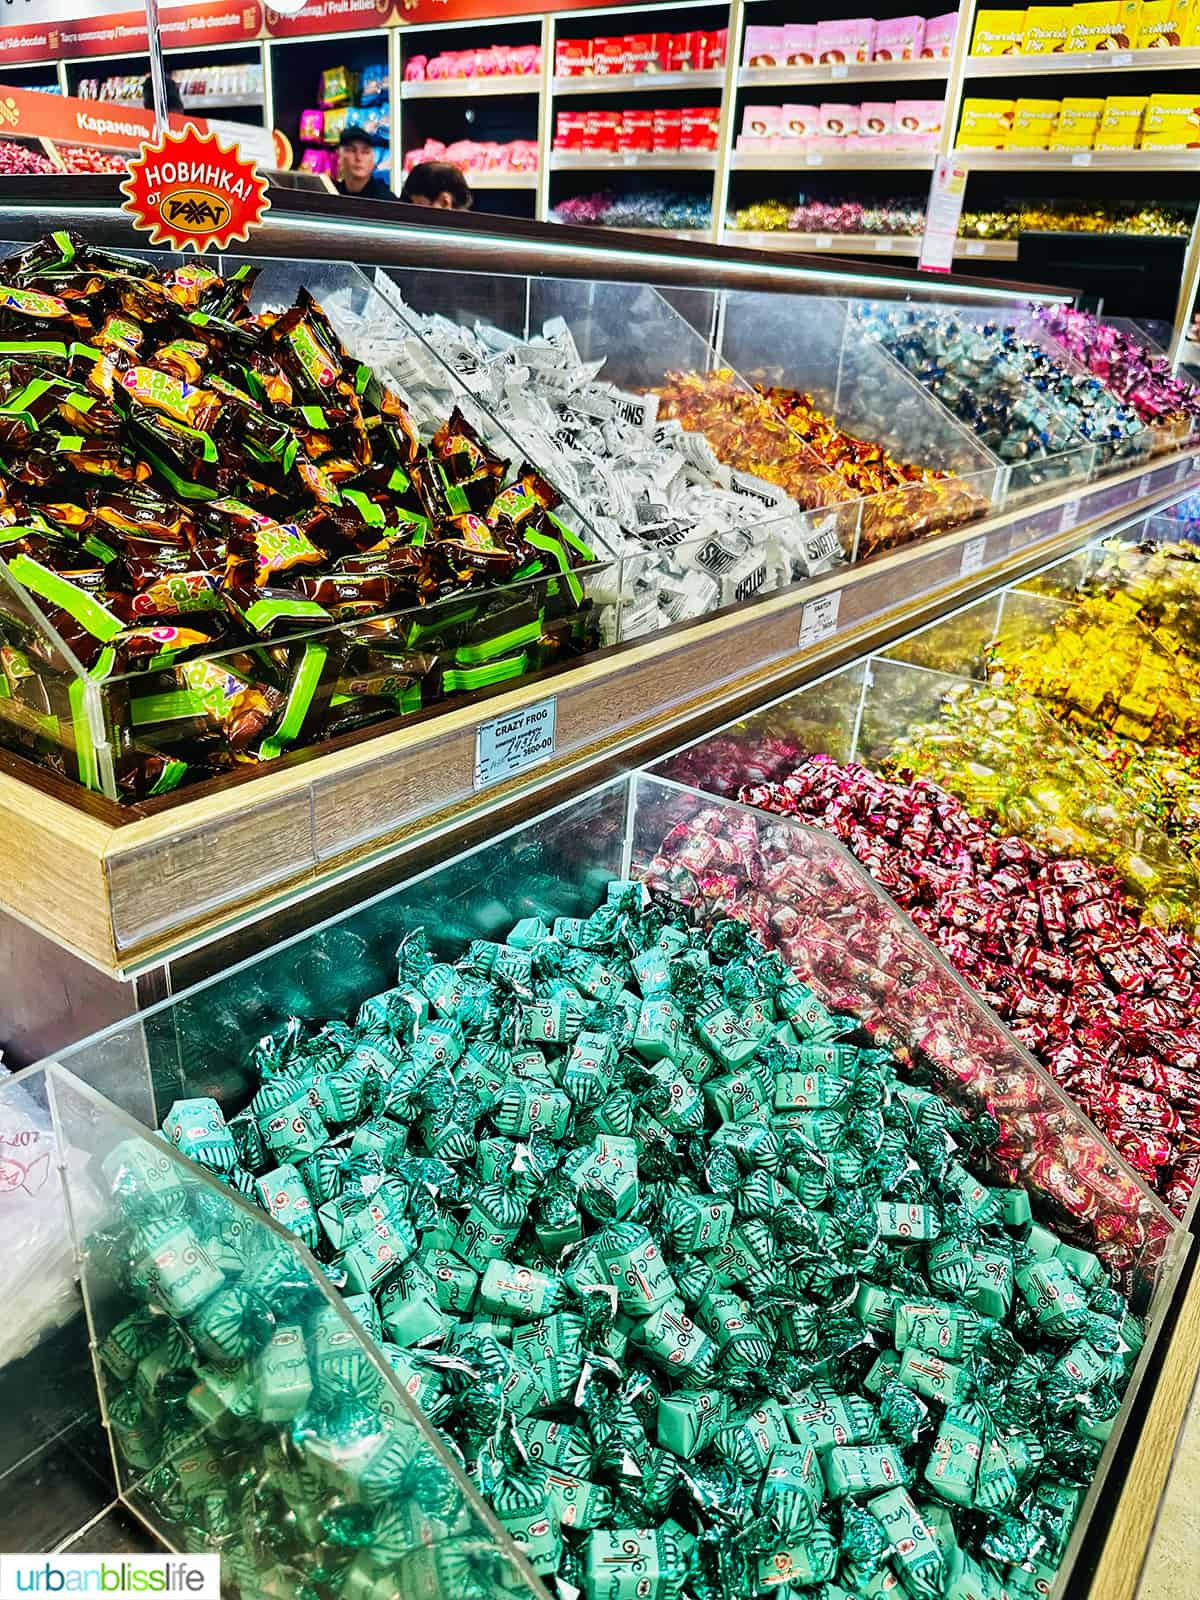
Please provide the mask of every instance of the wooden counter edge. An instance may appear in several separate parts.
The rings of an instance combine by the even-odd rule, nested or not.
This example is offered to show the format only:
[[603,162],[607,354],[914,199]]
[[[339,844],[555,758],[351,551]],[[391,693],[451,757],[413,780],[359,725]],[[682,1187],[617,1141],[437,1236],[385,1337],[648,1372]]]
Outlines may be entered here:
[[1196,1382],[1200,1358],[1200,1267],[1193,1266],[1190,1282],[1148,1408],[1139,1443],[1131,1461],[1087,1600],[1135,1600],[1174,1459],[1179,1435]]

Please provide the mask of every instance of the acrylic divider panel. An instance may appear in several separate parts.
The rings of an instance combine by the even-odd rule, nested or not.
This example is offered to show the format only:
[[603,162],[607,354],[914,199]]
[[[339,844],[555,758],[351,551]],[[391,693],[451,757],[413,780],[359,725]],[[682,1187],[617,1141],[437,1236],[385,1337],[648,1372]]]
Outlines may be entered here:
[[[708,1526],[717,1516],[708,1497],[693,1502],[687,1480],[700,1469],[722,1472],[731,1494],[744,1479],[755,1502],[767,1458],[758,1452],[759,1410],[766,1406],[771,1438],[791,1452],[791,1431],[777,1399],[759,1394],[753,1375],[770,1359],[790,1403],[805,1404],[812,1383],[865,1420],[865,1445],[836,1443],[836,1434],[806,1450],[822,1463],[802,1526],[753,1513],[755,1559],[739,1578],[743,1593],[777,1570],[820,1571],[861,1592],[893,1573],[874,1563],[869,1574],[838,1558],[838,1530],[863,1514],[882,1520],[884,1545],[889,1518],[904,1516],[920,1532],[919,1548],[897,1550],[896,1562],[942,1581],[998,1562],[1043,1582],[1070,1563],[1102,1473],[1125,1419],[1116,1391],[1132,1392],[1144,1371],[1179,1269],[1180,1231],[983,1008],[971,1001],[937,957],[837,845],[804,829],[786,827],[790,878],[779,914],[812,922],[815,940],[799,981],[779,960],[754,947],[752,934],[711,891],[697,896],[683,879],[668,884],[652,850],[703,816],[709,838],[730,853],[760,820],[749,810],[642,776],[614,784],[462,857],[313,932],[314,947],[333,954],[332,931],[384,940],[372,981],[393,984],[397,960],[402,981],[428,991],[431,1012],[423,1023],[411,1009],[416,1039],[446,1039],[454,1021],[471,1036],[472,1058],[501,1065],[478,1005],[460,1007],[484,969],[494,975],[484,988],[496,998],[500,972],[527,967],[540,987],[554,970],[583,986],[578,1011],[588,1013],[584,993],[602,1001],[618,982],[642,992],[637,1031],[624,1065],[595,1056],[584,1029],[570,1051],[548,1040],[539,1048],[574,1090],[599,1075],[626,1082],[627,1109],[636,1116],[623,1136],[600,1133],[604,1149],[635,1147],[648,1220],[659,1230],[656,1195],[662,1182],[682,1194],[681,1170],[701,1175],[700,1189],[725,1192],[732,1253],[710,1252],[703,1271],[673,1221],[668,1254],[618,1280],[619,1326],[606,1315],[593,1324],[596,1338],[625,1337],[626,1353],[610,1371],[598,1351],[585,1387],[597,1384],[608,1402],[578,1418],[598,1452],[590,1467],[616,1507],[593,1529],[548,1517],[547,1483],[533,1468],[470,1453],[472,1466],[502,1523],[547,1578],[561,1564],[557,1540],[582,1563],[582,1588],[589,1596],[609,1593],[607,1552],[658,1563],[667,1592],[679,1593],[692,1562],[725,1563],[730,1540],[693,1545],[686,1525]],[[335,1079],[344,1077],[330,1052],[342,1038],[368,1073],[398,1088],[397,1071],[407,1080],[426,1046],[408,1048],[389,1032],[397,988],[349,995],[344,974],[325,974],[334,1013],[305,1022],[269,1010],[292,1001],[287,983],[300,983],[306,1004],[319,998],[302,989],[306,935],[191,993],[189,1046],[181,1052],[184,1091],[198,1087],[210,1070],[199,1029],[203,1006],[236,1008],[237,983],[249,983],[253,1014],[240,1031],[249,1077],[219,1072],[236,1091],[227,1103],[185,1101],[166,1113],[166,1133],[208,1170],[201,1171],[159,1138],[143,1131],[60,1066],[53,1069],[57,1117],[73,1143],[92,1156],[85,1175],[72,1185],[73,1208],[83,1185],[105,1213],[92,1227],[84,1270],[110,1423],[124,1436],[130,1499],[159,1525],[186,1525],[197,1540],[211,1537],[208,1518],[223,1531],[236,1510],[234,1577],[282,1583],[279,1564],[349,1568],[355,1588],[374,1590],[376,1576],[408,1595],[406,1575],[413,1531],[434,1541],[421,1558],[422,1592],[455,1594],[492,1594],[497,1582],[495,1545],[457,1517],[471,1508],[452,1469],[447,1484],[434,1451],[434,1483],[414,1486],[415,1463],[425,1461],[426,1435],[419,1430],[414,1450],[392,1444],[408,1412],[379,1412],[378,1395],[396,1393],[385,1366],[417,1382],[415,1400],[437,1412],[443,1393],[458,1396],[455,1428],[462,1429],[463,1374],[422,1351],[405,1319],[405,1347],[376,1353],[365,1339],[380,1308],[358,1285],[366,1263],[353,1244],[318,1268],[297,1238],[246,1212],[238,1188],[268,1201],[302,1235],[317,1225],[300,1202],[314,1203],[303,1178],[287,1190],[266,1171],[290,1135],[289,1113],[282,1111],[296,1065],[316,1048]],[[386,1146],[397,1173],[433,1172],[430,1162],[468,1173],[502,1155],[490,1119],[465,1143],[466,1122],[479,1122],[464,1101],[446,1123],[432,1102],[400,1116],[395,1128],[408,1127],[407,1143]],[[653,1287],[679,1335],[718,1399],[718,1428],[710,1446],[688,1441],[661,1413],[670,1398],[687,1413],[696,1382],[678,1385],[668,1348],[646,1320],[647,1305],[626,1298]],[[1012,1364],[1026,1345],[1039,1373],[1038,1419],[996,1429],[963,1411],[967,1382],[961,1357],[988,1361],[990,1407],[1011,1382],[1028,1391]],[[955,1428],[980,1428],[980,1456],[996,1468],[996,1497],[962,1523],[956,1509],[972,1501],[974,1485],[943,1495],[941,1461]],[[447,1256],[474,1248],[473,1188],[428,1207],[434,1197],[420,1183],[412,1195],[421,1229],[434,1220]],[[1107,1349],[1092,1376],[1073,1376],[1067,1408],[1041,1414],[1057,1392],[1053,1378],[1088,1329]],[[495,1127],[530,1096],[576,1104],[556,1083],[512,1072],[495,1102]],[[650,1021],[669,1027],[661,980],[664,971],[696,1044],[690,1056],[681,1037],[674,1057],[663,1056]],[[758,1352],[761,1333],[716,1318],[709,1291],[736,1305],[752,1295],[751,1322],[773,1328],[765,1356]],[[313,1179],[334,1166],[337,1141],[321,1143],[315,1111],[295,1112],[318,1146],[300,1160]],[[512,1350],[533,1350],[550,1337],[549,1322],[518,1311]],[[531,1418],[531,1427],[578,1413],[576,1367],[571,1365],[548,1418]],[[143,1311],[147,1292],[187,1334],[182,1365],[160,1315],[148,1329]],[[272,1147],[255,1153],[244,1106],[260,1078],[259,1107]],[[580,1282],[572,1254],[561,1270],[530,1268],[530,1284],[544,1280],[565,1293]],[[673,1093],[696,1051],[709,1062],[692,1086],[691,1113]],[[781,1080],[760,1112],[743,1099],[764,1069]],[[248,1450],[262,1470],[227,1485],[221,1468],[230,1452],[240,1465]],[[303,1365],[289,1339],[277,1368],[271,1347],[299,1318],[303,1334]],[[332,1282],[344,1274],[358,1329],[343,1310],[335,1325]],[[613,1192],[618,1218],[639,1201],[625,1168]],[[518,956],[529,941],[562,957],[542,972]],[[1019,1437],[1033,1449],[1044,1423],[1052,1456],[1009,1457]],[[558,1138],[541,1123],[528,1153],[549,1160]],[[596,1118],[609,1100],[583,1093],[570,1117]],[[372,1112],[353,1161],[362,1159],[384,1130]],[[440,960],[427,966],[416,942],[418,915]],[[598,1229],[629,1226],[604,1210],[585,1224],[587,1240]],[[471,1338],[471,1313],[461,1308],[440,1317]],[[349,1417],[360,1425],[350,1447],[328,1435]],[[231,1378],[253,1356],[252,1400]],[[653,1379],[617,1405],[625,1383],[644,1371]],[[407,1295],[388,1297],[390,1339]],[[942,1244],[936,1224],[944,1211],[960,1223]],[[925,1358],[937,1355],[936,1383],[923,1391]],[[657,1418],[630,1435],[633,1419],[653,1403]],[[628,1451],[645,1463],[635,1482],[622,1466]],[[474,1318],[497,1315],[494,1284]],[[64,1057],[71,1068],[85,1069],[89,1044]],[[963,1298],[978,1271],[982,1311]],[[984,1526],[996,1530],[997,1556],[978,1542]],[[605,1005],[589,1014],[600,1025],[625,1007]],[[697,1467],[668,1470],[677,1450],[683,1463],[702,1450]],[[279,1313],[269,1325],[257,1313],[265,1296]],[[913,1331],[932,1315],[933,1347]],[[845,1509],[845,1495],[867,1496],[865,1511]],[[626,978],[625,940],[641,954]],[[487,1433],[486,1418],[475,1407],[471,1431]],[[836,1085],[854,1082],[853,1110]],[[340,1334],[335,1356],[328,1360],[327,1332]],[[339,1500],[314,1512],[314,1501],[332,1492]],[[510,1250],[524,1262],[526,1246],[515,1235]],[[182,1006],[183,997],[156,1009],[161,1017]],[[869,1476],[887,1459],[886,1484]],[[383,1061],[398,1050],[395,1073],[386,1074]],[[851,1015],[834,1016],[831,1006],[853,1003]],[[643,898],[646,888],[658,891],[658,911]],[[855,1488],[846,1477],[864,1470],[869,1477]],[[651,875],[640,887],[628,879],[643,869]],[[669,1516],[677,1493],[684,1523]],[[804,1049],[830,1060],[817,1069]],[[860,1210],[843,1203],[862,1189]],[[961,1537],[939,1542],[932,1527]],[[708,1279],[720,1264],[723,1276],[715,1289]],[[432,1137],[441,1155],[421,1154]],[[335,1126],[346,1113],[329,1103]],[[787,1338],[772,1359],[770,1340]],[[1081,1205],[1086,1172],[1090,1207]],[[372,1443],[383,1428],[389,1444]],[[975,1102],[985,1092],[992,1111]],[[154,1349],[139,1347],[154,1332]],[[592,1495],[592,1513],[606,1502]],[[888,1443],[871,1431],[884,1426]]]
[[378,1331],[333,1290],[298,1238],[59,1065],[50,1066],[49,1079],[55,1122],[68,1159],[67,1184],[103,1410],[123,1499],[170,1548],[220,1550],[223,1582],[239,1593],[292,1592],[333,1570],[352,1593],[446,1596],[544,1592],[416,1407],[436,1401],[437,1381],[400,1351],[390,1361],[378,1344]]
[[1002,505],[1008,473],[995,456],[874,342],[862,338],[847,303],[802,296],[773,297],[741,291],[721,292],[721,349],[726,359],[767,395],[791,425],[864,501],[860,530],[853,557],[856,561],[977,519]]

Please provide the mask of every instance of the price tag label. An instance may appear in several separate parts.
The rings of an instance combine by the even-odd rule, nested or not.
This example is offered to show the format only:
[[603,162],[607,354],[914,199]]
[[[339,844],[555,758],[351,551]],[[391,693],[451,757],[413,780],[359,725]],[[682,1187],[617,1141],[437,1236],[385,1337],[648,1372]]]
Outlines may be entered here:
[[825,158],[824,153],[820,152],[806,152],[806,164],[809,166],[820,166],[824,164]]
[[474,778],[474,789],[478,791],[514,776],[538,764],[554,753],[556,739],[556,697],[551,698],[481,725],[477,730]]
[[893,240],[889,237],[882,237],[875,240],[875,249],[877,253],[888,253],[892,251],[893,247]]
[[636,151],[628,151],[622,153],[624,164],[628,166],[635,165],[639,159],[639,153]]
[[1081,151],[1072,155],[1072,165],[1078,167],[1091,166],[1092,152],[1088,151]]
[[1131,52],[1116,52],[1107,58],[1106,64],[1114,68],[1126,67],[1132,65],[1133,57]]
[[820,250],[830,250],[833,246],[833,236],[826,234],[819,234],[814,237],[814,248]]
[[848,66],[845,64],[838,64],[836,63],[831,65],[831,78],[835,80],[848,78]]
[[1192,457],[1187,457],[1178,464],[1175,475],[1175,482],[1182,481],[1193,473],[1200,458]]
[[1073,529],[1078,523],[1080,512],[1080,500],[1076,498],[1065,505],[1062,509],[1059,525],[1059,531],[1064,532]]
[[986,536],[981,535],[965,543],[962,549],[960,565],[960,576],[965,577],[972,575],[982,569],[986,545]]
[[985,251],[985,245],[983,240],[968,240],[965,244],[965,254],[970,257],[975,257],[982,256]]
[[841,595],[840,590],[816,598],[804,604],[802,611],[798,642],[798,647],[802,650],[810,648],[836,634]]

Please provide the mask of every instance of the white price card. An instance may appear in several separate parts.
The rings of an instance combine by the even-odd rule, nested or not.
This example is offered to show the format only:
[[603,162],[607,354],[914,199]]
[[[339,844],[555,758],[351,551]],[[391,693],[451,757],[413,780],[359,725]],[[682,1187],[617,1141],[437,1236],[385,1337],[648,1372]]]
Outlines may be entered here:
[[960,565],[960,576],[965,577],[972,575],[982,569],[986,547],[986,536],[981,535],[966,542],[962,549]]
[[818,234],[814,236],[814,248],[820,250],[828,250],[832,249],[834,241],[832,235],[826,234]]
[[804,604],[802,611],[798,642],[799,649],[805,650],[836,634],[841,595],[839,590],[818,597]]
[[1116,52],[1109,56],[1104,64],[1113,68],[1121,68],[1131,66],[1133,61],[1133,57],[1131,52]]
[[1090,166],[1092,159],[1092,152],[1088,151],[1076,152],[1072,157],[1072,166],[1083,167]]
[[846,64],[836,63],[831,65],[831,79],[835,80],[848,78],[848,67]]
[[965,244],[965,254],[968,256],[983,256],[985,249],[985,245],[983,240],[968,240]]
[[966,166],[958,158],[944,158],[937,161],[934,168],[926,211],[926,220],[920,248],[919,265],[922,270],[949,272],[952,267],[968,173]]
[[519,774],[553,754],[556,740],[556,697],[551,698],[488,722],[477,728],[474,785],[476,791]]
[[891,252],[893,247],[893,242],[892,238],[887,236],[875,239],[875,248],[876,252],[883,253]]
[[1059,525],[1059,531],[1064,532],[1072,529],[1078,524],[1081,503],[1078,497],[1066,503],[1062,509]]
[[825,155],[821,152],[806,152],[805,160],[808,166],[818,166],[823,165],[825,161]]

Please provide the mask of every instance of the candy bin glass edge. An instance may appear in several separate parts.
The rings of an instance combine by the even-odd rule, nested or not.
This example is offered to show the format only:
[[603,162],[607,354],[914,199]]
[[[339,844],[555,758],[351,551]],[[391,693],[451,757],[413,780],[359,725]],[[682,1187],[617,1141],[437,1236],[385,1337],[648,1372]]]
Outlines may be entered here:
[[544,1598],[544,1590],[415,1406],[403,1382],[294,1234],[143,1127],[60,1064],[50,1063],[46,1078],[61,1146],[101,1405],[122,1497],[170,1549],[220,1552],[223,1584],[244,1596],[300,1592],[305,1568],[341,1562],[342,1594],[378,1600],[483,1600],[523,1592]]

